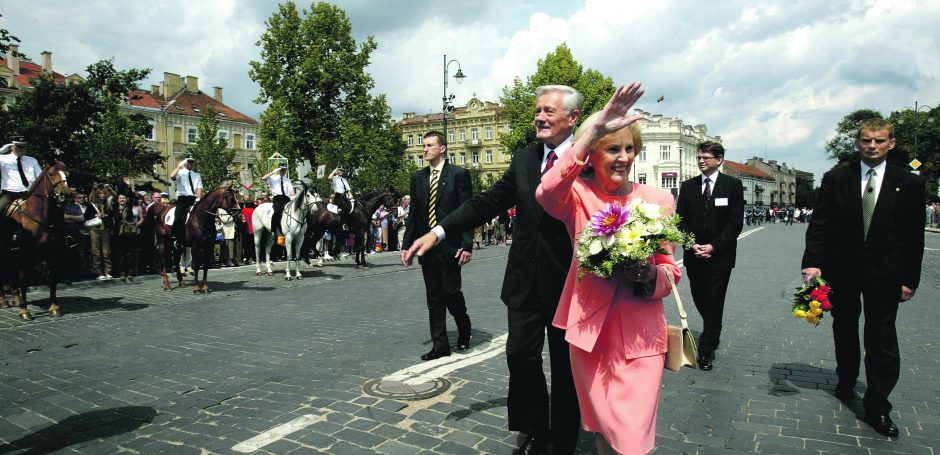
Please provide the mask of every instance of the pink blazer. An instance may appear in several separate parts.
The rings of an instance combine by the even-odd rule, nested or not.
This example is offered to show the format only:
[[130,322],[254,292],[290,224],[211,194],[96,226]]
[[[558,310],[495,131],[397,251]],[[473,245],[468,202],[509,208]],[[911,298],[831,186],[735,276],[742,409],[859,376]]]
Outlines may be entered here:
[[[677,284],[681,273],[673,258],[674,245],[666,245],[669,254],[656,254],[650,261],[659,267],[655,292],[649,297],[638,297],[633,294],[633,282],[623,282],[614,277],[608,281],[588,273],[578,282],[577,259],[577,245],[553,322],[554,326],[566,330],[566,340],[572,345],[589,352],[593,350],[607,316],[620,318],[623,334],[624,349],[629,359],[662,354],[667,351],[667,334],[662,299],[672,291],[667,280],[673,279]],[[565,223],[574,244],[593,214],[611,202],[618,201],[623,205],[636,198],[666,207],[669,214],[675,210],[674,197],[668,192],[654,187],[633,183],[633,192],[623,197],[604,195],[593,178],[583,178],[579,176],[583,166],[576,163],[572,152],[564,154],[550,171],[544,175],[535,197],[549,214]]]

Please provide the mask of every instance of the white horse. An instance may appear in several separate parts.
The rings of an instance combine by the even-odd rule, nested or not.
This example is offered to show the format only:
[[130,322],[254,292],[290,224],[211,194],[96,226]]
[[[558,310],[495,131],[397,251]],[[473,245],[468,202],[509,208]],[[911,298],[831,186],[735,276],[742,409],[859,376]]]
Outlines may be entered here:
[[[296,279],[302,279],[298,257],[307,228],[307,214],[315,208],[320,199],[313,191],[309,190],[306,184],[301,183],[302,191],[298,191],[285,206],[280,222],[280,231],[285,238],[286,264],[285,279],[289,281],[293,279],[291,275],[291,261],[293,260],[295,264]],[[272,233],[271,222],[274,206],[270,203],[263,203],[256,208],[252,215],[252,223],[254,232],[256,261],[256,275],[262,275],[260,256],[261,242],[264,232]],[[269,235],[265,245],[267,276],[273,276],[270,254],[275,239],[275,235]]]

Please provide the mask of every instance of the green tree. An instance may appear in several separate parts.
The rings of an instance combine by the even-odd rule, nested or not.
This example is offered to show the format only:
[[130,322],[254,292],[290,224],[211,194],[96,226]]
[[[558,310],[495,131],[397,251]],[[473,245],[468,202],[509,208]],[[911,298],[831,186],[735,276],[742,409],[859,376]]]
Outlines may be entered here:
[[[314,3],[309,10],[298,11],[293,1],[281,5],[266,23],[268,28],[257,43],[261,48],[261,61],[251,61],[249,75],[262,87],[256,102],[270,103],[261,117],[260,133],[262,153],[269,154],[275,151],[295,162],[306,159],[311,163],[313,169],[322,164],[329,170],[341,165],[349,171],[351,184],[357,192],[381,188],[407,186],[408,173],[413,167],[405,157],[405,146],[400,132],[393,123],[385,97],[369,95],[375,81],[365,72],[371,54],[377,47],[371,36],[358,46],[352,37],[350,21],[342,9],[324,2]],[[322,193],[327,193],[329,182],[321,181],[312,185]]]
[[[10,49],[10,45],[15,43],[19,43],[20,39],[9,32],[5,29],[0,29],[0,54],[5,55]],[[26,56],[25,55],[17,51],[14,55],[21,58]],[[2,17],[1,13],[0,17]]]
[[19,94],[0,120],[0,137],[16,132],[31,143],[30,154],[46,164],[56,160],[63,161],[70,169],[73,186],[83,187],[93,182],[101,182],[126,176],[153,175],[153,167],[159,160],[159,155],[141,143],[140,136],[149,128],[146,119],[140,115],[124,115],[118,109],[137,84],[149,74],[149,69],[116,70],[112,60],[102,60],[87,67],[87,78],[83,81],[67,84],[57,84],[48,73],[30,81],[31,87]]
[[568,85],[579,91],[585,99],[581,119],[602,108],[613,93],[615,88],[612,79],[593,69],[584,70],[574,58],[569,48],[564,43],[537,62],[537,70],[524,83],[517,76],[511,86],[504,87],[500,101],[511,131],[500,133],[499,139],[502,146],[510,153],[530,145],[536,142],[534,125],[535,89],[543,85]]
[[198,133],[196,144],[188,149],[193,155],[196,161],[196,169],[202,177],[206,191],[232,182],[235,178],[235,174],[231,167],[237,151],[228,147],[228,140],[218,136],[219,128],[218,112],[210,105],[201,114],[197,127]]
[[854,160],[858,159],[858,152],[856,148],[857,132],[859,126],[863,121],[875,118],[882,119],[883,117],[881,113],[877,111],[869,109],[861,109],[853,112],[847,115],[837,124],[835,137],[830,140],[825,147],[828,158],[836,161],[835,167],[844,165]]
[[932,200],[937,200],[937,181],[940,176],[940,106],[934,108],[915,112],[909,108],[892,112],[887,119],[895,125],[895,135],[897,142],[895,149],[890,152],[889,157],[897,164],[909,169],[908,164],[914,157],[923,164],[919,169],[927,182],[927,195]]

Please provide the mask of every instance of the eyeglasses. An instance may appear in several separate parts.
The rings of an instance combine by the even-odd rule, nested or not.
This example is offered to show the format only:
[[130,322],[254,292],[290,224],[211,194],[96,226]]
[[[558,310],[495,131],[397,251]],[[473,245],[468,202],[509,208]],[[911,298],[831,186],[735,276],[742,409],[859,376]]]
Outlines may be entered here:
[[716,159],[716,157],[704,156],[697,156],[696,159],[698,161],[707,161],[711,160]]

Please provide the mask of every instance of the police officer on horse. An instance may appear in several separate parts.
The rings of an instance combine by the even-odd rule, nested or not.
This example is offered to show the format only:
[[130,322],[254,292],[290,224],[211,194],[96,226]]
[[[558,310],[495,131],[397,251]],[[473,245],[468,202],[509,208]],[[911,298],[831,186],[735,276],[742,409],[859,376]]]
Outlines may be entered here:
[[190,209],[203,194],[203,184],[201,175],[194,171],[193,168],[195,161],[193,155],[189,154],[179,163],[178,167],[173,169],[169,175],[170,179],[176,180],[176,192],[177,198],[176,202],[172,232],[175,237],[178,244],[184,242],[184,228],[187,216]]
[[11,226],[12,222],[8,217],[7,212],[10,206],[15,200],[26,197],[30,186],[42,172],[39,162],[34,158],[26,155],[27,149],[27,143],[19,136],[11,138],[11,143],[0,148],[0,245],[5,247],[13,233]]
[[280,235],[280,220],[285,206],[295,194],[295,191],[292,183],[286,174],[287,170],[285,166],[280,166],[261,177],[267,184],[273,197],[272,201],[273,211],[271,222],[271,230],[273,235]]

